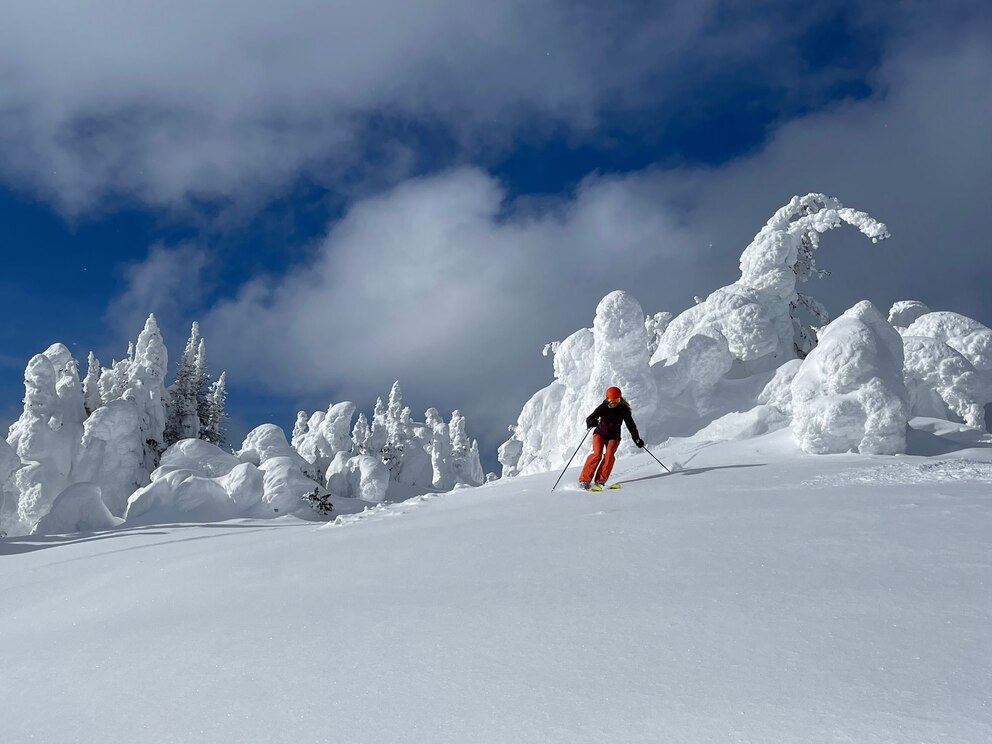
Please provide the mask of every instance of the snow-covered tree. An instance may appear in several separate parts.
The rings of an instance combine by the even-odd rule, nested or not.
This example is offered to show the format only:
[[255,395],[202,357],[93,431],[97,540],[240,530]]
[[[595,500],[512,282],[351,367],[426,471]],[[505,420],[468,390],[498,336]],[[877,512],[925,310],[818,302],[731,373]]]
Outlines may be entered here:
[[100,381],[103,370],[99,361],[93,352],[89,352],[87,374],[83,382],[84,403],[87,415],[91,415],[96,410],[103,404],[100,388]]
[[81,433],[81,424],[65,423],[62,403],[56,391],[57,375],[52,361],[45,354],[38,354],[30,360],[25,371],[25,392],[23,413],[10,428],[7,441],[24,464],[14,474],[15,484],[18,494],[17,523],[11,526],[11,534],[26,534],[47,513],[58,494],[70,483],[68,478]]
[[477,442],[469,439],[467,433],[465,417],[456,409],[452,414],[449,428],[452,466],[455,473],[456,482],[475,486],[480,485],[486,480],[481,464]]
[[166,446],[165,436],[167,397],[165,382],[168,366],[168,354],[155,317],[152,313],[147,319],[133,350],[127,386],[121,398],[134,402],[137,409],[140,434],[143,450],[143,465],[142,484],[147,483],[149,474],[158,466],[160,457]]
[[137,489],[148,482],[149,464],[146,460],[146,451],[142,438],[142,421],[136,400],[127,398],[109,402],[97,409],[85,422],[80,451],[72,468],[71,479],[74,483],[89,482],[98,485],[106,506],[114,516],[122,517],[126,509],[128,497]]
[[196,402],[197,406],[197,414],[199,421],[200,438],[210,441],[207,431],[208,423],[212,417],[210,392],[211,384],[211,377],[207,363],[206,344],[202,336],[198,345],[194,367],[197,390]]
[[295,450],[299,452],[307,432],[307,423],[308,417],[305,411],[298,411],[291,438],[291,445]]
[[371,433],[367,419],[364,413],[360,413],[352,432],[352,450],[355,455],[369,454],[369,441]]
[[23,464],[13,448],[4,440],[0,438],[0,536],[12,533],[20,521],[17,513],[19,493],[16,486],[15,473]]
[[425,415],[427,427],[431,430],[430,451],[433,473],[433,484],[435,488],[446,491],[454,487],[457,475],[452,460],[452,447],[450,427],[445,422],[436,408],[429,408]]
[[907,423],[909,418],[909,396],[903,378],[903,344],[899,335],[870,302],[863,300],[824,328],[820,343],[806,358],[791,383],[793,416],[792,429],[803,451],[814,454],[841,453],[855,450],[863,454],[893,454],[905,452]]
[[200,397],[200,381],[197,363],[200,347],[199,323],[193,322],[190,335],[179,363],[175,378],[168,391],[169,397],[168,416],[165,431],[165,443],[170,445],[183,439],[198,438],[200,434],[199,401]]
[[904,367],[904,377],[910,397],[911,413],[916,416],[928,416],[949,419],[959,419],[970,426],[980,429],[985,429],[985,406],[992,401],[992,372],[979,370],[964,356],[946,343],[933,338],[905,335],[903,339],[905,360]]
[[674,314],[670,312],[659,312],[651,316],[645,317],[645,326],[648,336],[648,350],[649,356],[654,354],[657,349],[660,340],[668,326],[674,318]]
[[201,433],[201,438],[211,443],[219,446],[224,444],[225,439],[224,422],[227,418],[226,409],[226,372],[222,372],[218,379],[210,385],[206,399],[208,404],[205,411],[206,420],[202,422],[204,427]]
[[[701,334],[713,336],[716,331],[726,339],[739,375],[768,371],[797,356],[797,347],[811,344],[812,324],[799,322],[800,335],[806,334],[807,342],[797,342],[797,325],[792,314],[802,303],[796,291],[797,283],[818,274],[812,252],[818,247],[820,234],[845,224],[855,226],[875,243],[889,236],[886,226],[863,212],[844,207],[837,199],[820,194],[809,194],[795,198],[776,212],[743,252],[740,261],[741,276],[735,283],[714,291],[702,302],[681,313],[668,325],[651,360],[652,364],[677,356],[692,337]],[[822,314],[816,304],[809,300],[808,307],[817,316]]]
[[319,483],[325,482],[327,469],[339,451],[351,454],[353,447],[351,428],[351,423],[356,406],[350,401],[330,405],[326,411],[317,411],[304,422],[305,412],[298,417],[293,439],[293,447],[310,466],[306,473]]

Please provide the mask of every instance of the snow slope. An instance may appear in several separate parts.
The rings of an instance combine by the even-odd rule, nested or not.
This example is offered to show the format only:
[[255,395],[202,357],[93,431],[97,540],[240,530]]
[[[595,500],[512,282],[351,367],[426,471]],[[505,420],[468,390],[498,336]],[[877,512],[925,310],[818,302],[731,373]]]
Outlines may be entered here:
[[293,519],[131,527],[84,535],[17,537],[0,542],[0,714],[4,742],[267,742],[435,742],[591,743],[827,742],[960,744],[992,741],[992,450],[987,437],[936,420],[918,420],[909,449],[939,456],[803,455],[787,428],[737,443],[677,439],[655,451],[665,462],[684,461],[686,470],[667,476],[645,455],[622,457],[616,471],[625,488],[596,495],[568,488],[549,493],[557,474],[546,473],[377,508],[323,527]]

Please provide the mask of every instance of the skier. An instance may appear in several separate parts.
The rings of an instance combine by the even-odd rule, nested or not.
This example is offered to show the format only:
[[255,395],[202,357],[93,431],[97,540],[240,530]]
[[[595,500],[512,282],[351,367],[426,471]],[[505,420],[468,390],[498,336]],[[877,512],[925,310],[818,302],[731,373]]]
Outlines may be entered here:
[[629,403],[622,398],[621,391],[618,387],[612,386],[606,390],[606,399],[586,419],[587,427],[597,429],[593,434],[593,451],[587,458],[579,478],[579,485],[588,490],[594,480],[597,489],[601,489],[608,479],[615,462],[615,453],[621,441],[621,422],[625,423],[637,447],[642,449],[645,443],[639,436]]

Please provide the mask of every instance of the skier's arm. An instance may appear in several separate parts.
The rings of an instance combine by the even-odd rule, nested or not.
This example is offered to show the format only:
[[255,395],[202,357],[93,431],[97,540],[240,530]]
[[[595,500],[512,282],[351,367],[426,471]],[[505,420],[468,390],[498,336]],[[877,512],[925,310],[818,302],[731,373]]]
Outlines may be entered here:
[[639,447],[643,447],[643,442],[639,435],[637,427],[633,419],[631,410],[628,408],[624,416],[624,421],[635,443]]
[[605,403],[602,403],[587,417],[586,422],[587,428],[592,428],[596,426],[603,412]]

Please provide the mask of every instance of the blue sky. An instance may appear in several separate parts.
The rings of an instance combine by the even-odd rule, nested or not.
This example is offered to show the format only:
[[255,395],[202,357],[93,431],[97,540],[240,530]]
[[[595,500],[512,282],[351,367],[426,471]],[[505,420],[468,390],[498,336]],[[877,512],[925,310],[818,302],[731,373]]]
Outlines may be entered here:
[[149,311],[157,312],[175,359],[192,320],[202,320],[214,371],[228,369],[233,434],[268,420],[289,427],[297,411],[351,398],[365,408],[398,377],[414,410],[461,408],[494,467],[493,450],[527,398],[551,378],[540,346],[590,323],[598,298],[614,288],[630,289],[649,312],[680,309],[736,276],[737,255],[773,211],[795,193],[824,190],[888,223],[894,239],[875,250],[849,235],[826,238],[820,262],[835,274],[810,290],[837,313],[864,297],[881,305],[911,297],[992,323],[990,241],[983,227],[990,184],[990,23],[983,3],[836,3],[825,9],[791,2],[549,3],[537,7],[508,2],[479,6],[436,0],[417,7],[383,0],[362,5],[217,3],[160,19],[151,8],[18,6],[0,35],[0,67],[14,72],[0,99],[0,240],[7,321],[0,331],[0,418],[16,417],[26,359],[59,340],[82,358],[93,349],[105,363],[122,354]]

